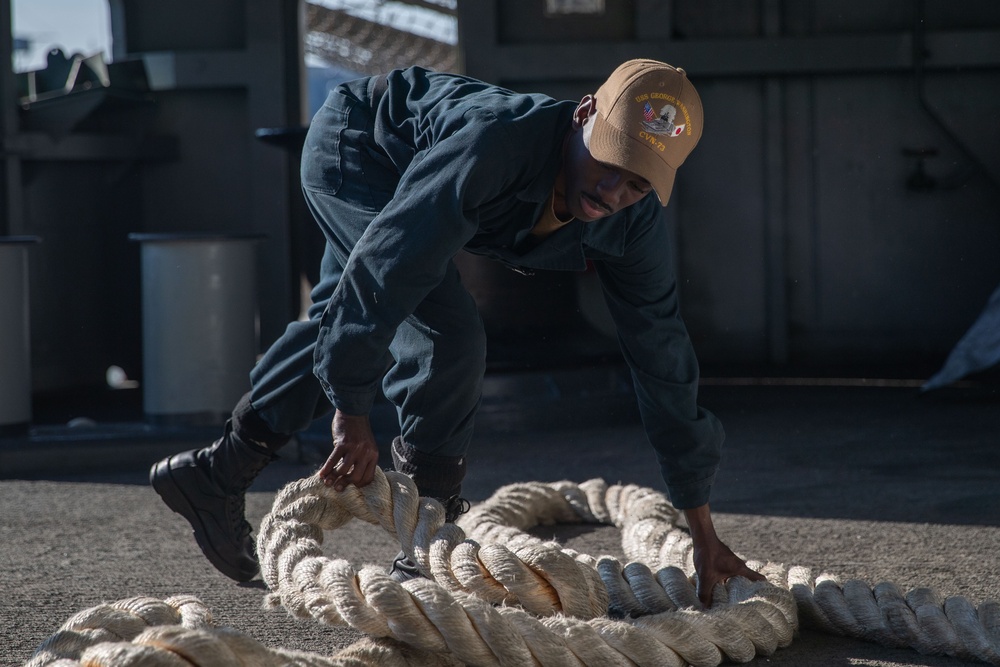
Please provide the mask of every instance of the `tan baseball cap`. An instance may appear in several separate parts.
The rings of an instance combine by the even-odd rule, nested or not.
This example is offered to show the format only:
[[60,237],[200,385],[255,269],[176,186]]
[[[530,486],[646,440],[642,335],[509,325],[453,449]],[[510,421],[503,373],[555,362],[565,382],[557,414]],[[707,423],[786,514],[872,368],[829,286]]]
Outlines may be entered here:
[[667,204],[674,182],[676,171],[698,143],[703,130],[703,111],[700,97],[682,69],[651,59],[634,59],[621,64],[595,93],[597,112],[589,122],[594,126],[584,133],[590,153],[598,161],[614,165],[643,177],[650,182],[663,206]]

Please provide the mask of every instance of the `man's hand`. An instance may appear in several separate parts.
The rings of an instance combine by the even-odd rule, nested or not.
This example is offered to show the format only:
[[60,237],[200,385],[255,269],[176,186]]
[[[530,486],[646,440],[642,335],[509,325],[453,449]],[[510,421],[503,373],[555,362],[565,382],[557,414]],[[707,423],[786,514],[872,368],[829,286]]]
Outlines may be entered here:
[[373,480],[378,461],[378,448],[367,416],[348,416],[337,409],[332,422],[332,432],[333,450],[319,472],[321,478],[327,486],[333,486],[336,491],[342,491],[350,483],[362,488]]
[[742,576],[755,581],[763,580],[764,576],[752,570],[719,539],[715,532],[708,504],[699,507],[683,510],[691,533],[694,545],[694,562],[698,578],[698,596],[703,605],[707,608],[711,606],[713,591],[716,585],[725,581],[734,576]]

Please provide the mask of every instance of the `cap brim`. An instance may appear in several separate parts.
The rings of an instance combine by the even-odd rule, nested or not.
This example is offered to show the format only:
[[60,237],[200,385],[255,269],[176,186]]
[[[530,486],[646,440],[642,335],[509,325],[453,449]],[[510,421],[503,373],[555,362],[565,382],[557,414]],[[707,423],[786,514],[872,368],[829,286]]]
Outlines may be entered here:
[[593,115],[590,120],[594,125],[590,133],[588,148],[592,156],[598,161],[613,165],[641,176],[651,184],[662,206],[667,205],[673,186],[677,170],[663,160],[657,158],[650,150],[648,145],[620,130],[606,121],[599,112]]

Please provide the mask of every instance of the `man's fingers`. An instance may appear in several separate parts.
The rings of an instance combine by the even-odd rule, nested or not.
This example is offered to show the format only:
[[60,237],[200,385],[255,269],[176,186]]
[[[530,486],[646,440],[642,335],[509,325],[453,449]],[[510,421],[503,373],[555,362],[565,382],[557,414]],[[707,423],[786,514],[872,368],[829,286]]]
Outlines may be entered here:
[[334,450],[320,469],[319,474],[321,478],[327,486],[333,485],[339,491],[343,489],[343,485],[337,485],[337,482],[349,471],[352,466],[348,464],[348,458],[347,453],[335,447]]
[[697,593],[700,601],[706,609],[710,607],[712,602],[715,587],[720,581],[718,578],[710,581],[699,581]]
[[760,581],[765,579],[764,575],[763,575],[749,567],[745,562],[741,562],[736,572],[735,572],[730,576],[741,576],[752,581]]
[[706,608],[710,607],[714,598],[715,587],[722,585],[724,588],[732,577],[743,577],[753,581],[758,581],[765,580],[764,576],[748,567],[744,566],[741,571],[730,575],[716,577],[712,580],[710,585],[706,585],[699,582],[698,591],[699,599]]
[[[324,476],[324,471],[320,473],[329,487],[331,485],[338,491],[343,491],[350,483],[360,488],[370,483],[374,478],[377,465],[377,458],[372,458],[363,463],[354,463],[348,464],[346,457],[329,468],[328,476]],[[325,471],[330,464],[329,460],[324,467]]]
[[351,470],[345,475],[349,482],[360,488],[370,483],[374,478],[375,468],[378,460],[374,458],[370,458],[365,461],[353,465]]
[[330,456],[320,469],[319,473],[320,477],[329,483],[333,478],[337,468],[343,460],[341,459],[336,459],[332,456]]
[[724,587],[733,576],[740,576],[748,579],[752,581],[758,581],[765,580],[765,576],[745,566],[741,570],[741,572],[729,576],[716,578],[709,586],[703,585],[699,582],[698,593],[699,599],[706,609],[711,606],[714,595],[715,588],[718,584]]

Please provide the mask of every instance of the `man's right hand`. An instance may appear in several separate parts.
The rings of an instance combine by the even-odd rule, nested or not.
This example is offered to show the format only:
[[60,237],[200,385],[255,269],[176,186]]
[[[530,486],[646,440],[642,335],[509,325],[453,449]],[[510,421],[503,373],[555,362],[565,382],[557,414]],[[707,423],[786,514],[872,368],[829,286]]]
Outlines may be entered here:
[[336,491],[343,491],[349,483],[362,488],[373,480],[378,461],[379,452],[367,415],[351,416],[337,410],[332,421],[332,434],[333,450],[319,472],[320,477],[327,486],[333,486]]

